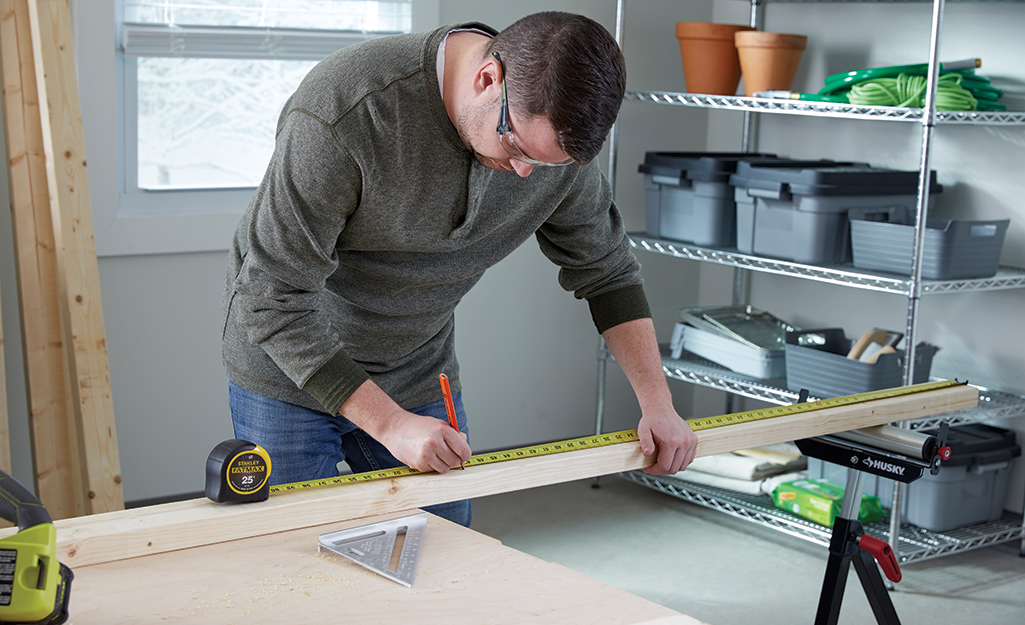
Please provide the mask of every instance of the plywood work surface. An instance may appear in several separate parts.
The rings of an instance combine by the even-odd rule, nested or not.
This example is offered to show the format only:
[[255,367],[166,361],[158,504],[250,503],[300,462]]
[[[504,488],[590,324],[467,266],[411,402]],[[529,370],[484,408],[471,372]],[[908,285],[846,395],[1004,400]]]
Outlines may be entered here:
[[78,568],[72,586],[69,622],[76,625],[182,622],[193,624],[349,622],[354,623],[415,623],[419,625],[477,625],[514,623],[697,625],[701,622],[575,572],[503,546],[498,541],[429,514],[417,575],[411,590],[332,554],[317,552],[318,535],[414,512],[407,511]]

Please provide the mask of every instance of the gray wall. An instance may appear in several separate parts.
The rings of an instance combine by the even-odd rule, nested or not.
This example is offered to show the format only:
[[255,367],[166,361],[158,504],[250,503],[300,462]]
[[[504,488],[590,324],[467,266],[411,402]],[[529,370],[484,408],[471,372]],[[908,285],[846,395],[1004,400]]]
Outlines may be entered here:
[[[225,251],[100,257],[99,268],[125,497],[130,502],[202,491],[204,459],[217,443],[232,436],[220,359],[218,323]],[[593,433],[598,340],[585,305],[561,290],[556,281],[556,268],[545,259],[532,241],[494,268],[457,309],[457,340],[474,447],[477,452]],[[31,485],[31,468],[13,255],[8,210],[0,214],[0,265],[8,397],[15,475]],[[631,81],[652,88],[669,76],[679,84],[682,79],[675,39],[650,36],[675,19],[709,19],[711,2],[688,3],[685,9],[666,1],[637,4],[630,9],[634,27],[628,47]],[[83,118],[94,212],[116,200],[113,158],[116,149],[112,112],[116,86],[111,79],[89,91],[101,97],[83,98]],[[647,138],[660,137],[664,146],[685,145],[698,149],[704,143],[704,112],[626,112],[638,116],[623,144],[623,188],[639,194],[635,171]],[[577,1],[496,3],[442,1],[437,3],[441,24],[478,19],[501,29],[527,12],[560,8],[586,14],[615,30],[615,4]],[[631,392],[618,368],[610,366],[606,429],[633,428],[639,415]],[[667,318],[678,305],[692,302],[698,269],[655,259],[641,259],[652,276],[682,277],[680,297],[654,302],[659,315]],[[76,26],[79,30],[109,27],[102,14],[110,12],[108,0],[102,4],[89,3],[89,17],[101,23]],[[634,207],[627,216],[631,228],[642,227],[643,209]],[[690,389],[680,384],[678,402],[682,414],[689,403]],[[5,182],[0,197],[8,198]],[[111,49],[103,39],[96,45]]]

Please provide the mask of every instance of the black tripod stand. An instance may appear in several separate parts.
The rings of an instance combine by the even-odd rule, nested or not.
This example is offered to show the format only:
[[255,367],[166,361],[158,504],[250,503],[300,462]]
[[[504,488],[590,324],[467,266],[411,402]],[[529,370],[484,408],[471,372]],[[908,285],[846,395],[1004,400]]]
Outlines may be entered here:
[[[880,625],[899,625],[900,621],[880,572],[880,567],[890,581],[900,582],[901,574],[897,558],[889,544],[866,534],[857,518],[861,500],[860,480],[862,471],[908,483],[921,477],[925,468],[938,473],[940,460],[950,459],[950,449],[945,446],[947,426],[943,424],[937,437],[922,435],[909,441],[906,431],[901,430],[898,443],[880,438],[880,444],[891,450],[900,449],[907,454],[889,453],[865,444],[835,437],[821,437],[797,441],[798,446],[805,455],[849,467],[841,513],[834,520],[826,569],[814,625],[835,625],[838,620],[850,565],[853,564],[876,619]],[[901,514],[897,509],[890,514]]]
[[879,570],[880,566],[892,582],[900,582],[901,574],[897,560],[890,545],[865,533],[861,524],[857,519],[857,506],[851,505],[852,510],[847,510],[848,502],[861,500],[861,492],[859,488],[860,472],[850,469],[845,491],[844,508],[834,521],[826,569],[815,621],[816,625],[836,624],[838,619],[850,564],[853,564],[877,621],[881,625],[899,625],[900,622]]

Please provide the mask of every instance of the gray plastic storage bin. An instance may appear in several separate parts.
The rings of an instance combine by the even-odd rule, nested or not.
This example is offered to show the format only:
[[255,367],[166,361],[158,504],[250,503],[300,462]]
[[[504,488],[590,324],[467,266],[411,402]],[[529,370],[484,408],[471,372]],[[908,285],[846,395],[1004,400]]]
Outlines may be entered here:
[[740,374],[760,379],[779,378],[785,374],[785,350],[778,349],[770,350],[744,344],[738,341],[679,322],[675,326],[670,344],[672,357],[679,358],[684,350],[718,364]]
[[[905,352],[901,350],[879,356],[875,363],[867,363],[845,357],[853,343],[839,327],[786,333],[785,357],[787,388],[793,391],[807,389],[813,397],[832,397],[856,394],[903,385],[904,361]],[[937,346],[919,342],[915,351],[914,384],[928,381],[933,357],[938,350]]]
[[639,166],[639,172],[645,174],[646,210],[646,233],[650,236],[689,242],[704,246],[728,247],[733,245],[736,229],[733,191],[728,182],[739,161],[745,159],[762,161],[776,158],[775,154],[711,152],[646,152],[644,163]]
[[[980,221],[964,221],[928,219],[924,236],[922,255],[922,278],[934,280],[945,280],[992,277],[997,272],[1003,243],[1010,220]],[[859,209],[850,211],[853,261],[855,267],[907,275],[911,275],[915,230],[912,219],[906,214]]]
[[[813,166],[779,166],[772,163],[742,163],[729,181],[734,186],[737,211],[737,249],[741,252],[813,264],[839,264],[851,261],[848,211],[857,208],[901,207],[913,213],[917,205],[918,172],[875,168],[863,163],[824,163]],[[941,192],[933,171],[932,195]]]
[[[995,521],[1003,515],[1010,464],[1021,452],[1021,447],[1015,443],[1015,432],[982,424],[969,424],[951,428],[947,439],[952,451],[951,459],[943,463],[937,476],[927,472],[920,478],[907,486],[902,503],[902,521],[932,531],[941,532],[978,523]],[[891,509],[894,482],[889,479],[863,473],[861,486],[864,493],[877,495],[884,508]],[[842,483],[846,480],[847,468],[816,459],[808,458],[808,477],[821,477]]]

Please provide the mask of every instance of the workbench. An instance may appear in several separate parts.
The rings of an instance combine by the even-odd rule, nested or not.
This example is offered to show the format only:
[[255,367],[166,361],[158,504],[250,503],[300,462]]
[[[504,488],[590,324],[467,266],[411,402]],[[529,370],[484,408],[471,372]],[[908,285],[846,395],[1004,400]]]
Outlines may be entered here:
[[72,625],[182,622],[191,624],[272,623],[416,623],[420,625],[468,625],[542,623],[562,624],[699,625],[699,621],[573,571],[503,546],[499,541],[430,514],[413,587],[409,589],[331,553],[318,551],[318,535],[413,513],[405,511],[75,568],[69,609]]

